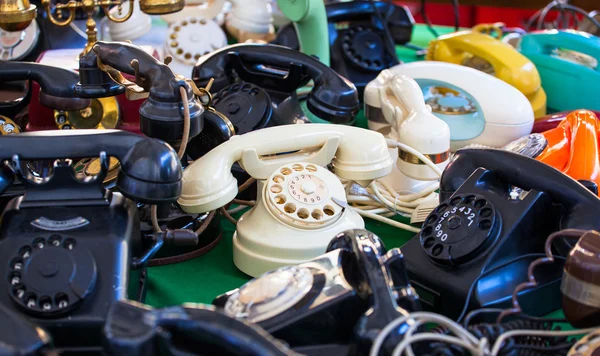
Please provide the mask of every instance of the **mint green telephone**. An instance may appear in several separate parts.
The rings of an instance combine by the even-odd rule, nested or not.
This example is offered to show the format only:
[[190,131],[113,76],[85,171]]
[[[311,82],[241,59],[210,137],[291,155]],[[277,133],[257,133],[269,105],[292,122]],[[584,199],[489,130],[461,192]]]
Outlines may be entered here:
[[328,23],[324,0],[277,0],[277,4],[284,15],[294,23],[300,44],[300,50],[305,53],[318,56],[319,60],[330,67],[330,50],[328,41],[322,41],[322,35],[328,37]]

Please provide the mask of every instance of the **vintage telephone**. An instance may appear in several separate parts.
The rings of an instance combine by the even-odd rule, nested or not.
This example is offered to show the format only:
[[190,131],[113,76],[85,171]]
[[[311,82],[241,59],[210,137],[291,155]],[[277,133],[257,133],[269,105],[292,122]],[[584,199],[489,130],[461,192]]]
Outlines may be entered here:
[[[462,149],[457,152],[445,170],[440,181],[440,205],[432,212],[423,225],[421,232],[402,247],[410,280],[426,308],[454,318],[460,313],[460,307],[469,299],[469,308],[506,308],[516,286],[527,279],[528,266],[532,259],[519,256],[543,253],[545,240],[550,233],[567,228],[591,230],[600,228],[597,216],[600,199],[581,184],[546,164],[512,152],[492,149]],[[536,273],[539,286],[519,293],[519,300],[524,310],[533,315],[543,315],[559,308],[561,301],[559,285],[563,266],[557,263]],[[571,246],[558,239],[554,245],[561,256],[567,256]]]
[[242,134],[266,127],[284,124],[303,123],[308,120],[299,103],[296,90],[306,85],[311,79],[315,84],[306,99],[308,110],[321,119],[340,124],[352,124],[360,108],[355,86],[331,69],[312,57],[288,48],[274,45],[240,44],[229,46],[201,58],[194,69],[192,78],[198,87],[205,87],[214,78],[211,90],[215,111],[224,115],[205,114],[207,129],[188,145],[188,152],[193,159],[199,157],[218,144],[225,141],[234,134]]
[[[79,74],[80,80],[76,88],[78,95],[87,98],[110,97],[126,92],[129,99],[148,98],[140,103],[138,112],[128,112],[124,119],[133,123],[139,117],[139,128],[142,133],[148,136],[166,141],[174,146],[178,146],[184,134],[183,129],[184,123],[181,93],[179,88],[183,87],[186,91],[190,116],[190,124],[189,137],[194,138],[202,129],[202,117],[203,109],[194,96],[191,86],[182,78],[175,75],[167,65],[160,62],[141,48],[125,42],[107,42],[99,41],[93,47],[91,51],[80,58],[79,65]],[[125,79],[123,73],[134,77],[134,82]]]
[[474,31],[462,31],[441,36],[430,43],[427,52],[426,59],[429,60],[449,62],[474,68],[486,73],[492,75],[516,88],[527,97],[531,104],[536,118],[546,115],[546,96],[540,80],[540,74],[533,63],[511,46],[489,35]]
[[598,64],[600,57],[600,38],[584,32],[569,30],[549,30],[525,34],[522,38],[520,44],[519,51],[537,67],[541,78],[543,87],[548,96],[548,108],[556,111],[575,110],[582,108],[593,110],[600,110],[600,104],[598,100],[598,92],[600,88],[600,68]]
[[[505,82],[469,67],[444,62],[429,61],[402,64],[391,68],[384,75],[405,75],[415,80],[422,89],[425,103],[431,107],[433,114],[449,125],[451,142],[450,149],[453,151],[471,144],[477,144],[494,147],[501,147],[531,132],[534,120],[532,108],[525,96]],[[375,85],[365,91],[365,113],[367,117],[369,128],[376,130],[385,130],[390,125],[384,116],[378,91]]]
[[[240,320],[256,323],[277,338],[283,340],[296,350],[311,355],[310,350],[328,349],[327,354],[344,355],[367,354],[375,337],[387,324],[398,317],[420,310],[419,298],[408,282],[402,252],[397,248],[388,251],[377,236],[365,230],[355,229],[342,232],[330,241],[326,253],[302,264],[283,267],[268,272],[236,289],[217,297],[212,303],[223,308],[225,313]],[[402,325],[394,336],[387,339],[384,348],[390,355],[393,348],[403,338]]]
[[[101,331],[111,304],[128,296],[134,299],[143,299],[143,290],[134,277],[164,244],[197,244],[197,236],[188,230],[158,232],[150,241],[141,237],[136,203],[160,204],[174,202],[181,192],[182,166],[174,150],[162,141],[117,130],[79,131],[48,131],[6,136],[1,138],[3,143],[2,160],[13,160],[2,168],[12,170],[25,185],[25,195],[12,200],[4,210],[0,230],[0,259],[6,262],[0,265],[0,274],[5,282],[0,297],[0,305],[25,316],[34,323],[48,330],[57,348],[83,349],[98,348],[102,346]],[[97,176],[78,180],[70,160],[96,156],[100,159],[102,168]],[[107,191],[101,183],[108,172],[108,157],[117,158],[121,163],[116,184],[117,192]],[[31,163],[39,160],[56,160],[49,175],[40,175],[29,168]],[[6,188],[11,179],[3,179],[0,190]],[[86,337],[75,337],[83,330]]]
[[586,110],[578,110],[570,113],[560,123],[557,127],[544,132],[529,135],[515,141],[505,148],[545,163],[553,167],[588,187],[597,194],[600,183],[600,159],[599,142],[600,124],[597,117],[593,112]]
[[[383,116],[378,118],[386,121],[385,126],[369,119],[376,113],[372,110],[368,110],[369,126],[389,138],[407,145],[422,153],[434,163],[441,170],[445,169],[450,157],[450,130],[447,124],[432,113],[431,108],[426,105],[422,91],[416,81],[406,75],[400,74],[395,75],[392,70],[386,69],[381,72],[376,79],[369,83],[365,91],[365,105],[381,108],[376,112]],[[397,169],[393,169],[391,174],[381,179],[398,191],[413,191],[424,183],[430,184],[439,178],[435,172],[412,154],[398,150],[398,148],[390,148],[390,153],[395,160]]]
[[[330,4],[326,6],[328,29],[324,25],[311,28],[310,40],[315,42],[322,38],[325,31],[329,33],[329,43],[320,40],[321,45],[329,47],[328,58],[331,53],[331,68],[355,84],[362,100],[364,87],[378,75],[380,71],[393,66],[399,64],[396,54],[394,45],[409,43],[411,38],[414,21],[410,12],[406,7],[383,1],[353,1]],[[298,49],[298,38],[293,26],[289,25],[281,29],[274,43]],[[313,55],[318,53],[309,52],[302,46],[302,52]],[[298,32],[300,38],[307,37]],[[284,1],[277,1],[281,5]]]
[[[269,270],[282,266],[304,262],[323,253],[331,236],[350,228],[361,228],[365,225],[361,217],[347,206],[345,190],[338,177],[356,182],[364,186],[390,173],[393,161],[389,153],[385,139],[380,133],[344,125],[306,124],[271,127],[233,137],[193,162],[184,172],[184,188],[178,203],[182,210],[189,213],[202,213],[223,207],[234,199],[238,192],[238,184],[230,170],[237,161],[247,173],[258,181],[256,205],[240,218],[233,238],[234,262],[241,271],[252,276],[257,276]],[[335,175],[323,167],[331,163],[334,169]]]

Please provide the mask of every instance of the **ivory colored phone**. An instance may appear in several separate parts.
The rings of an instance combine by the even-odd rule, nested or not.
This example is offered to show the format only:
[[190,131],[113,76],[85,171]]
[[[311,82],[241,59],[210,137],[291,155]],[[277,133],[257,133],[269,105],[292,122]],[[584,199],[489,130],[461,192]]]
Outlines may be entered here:
[[[376,119],[386,122],[380,124],[376,121],[369,121],[371,129],[375,129],[391,139],[396,140],[409,146],[422,153],[443,170],[448,163],[450,156],[450,130],[448,124],[433,114],[430,106],[426,105],[422,91],[417,82],[405,74],[395,74],[390,70],[383,70],[378,77],[367,85],[366,90],[369,103],[374,105],[373,101],[378,101],[381,111],[369,110],[370,116],[376,113],[380,116]],[[413,191],[423,184],[429,184],[439,178],[431,169],[410,153],[404,152],[399,153],[397,148],[390,149],[392,156],[397,160],[396,167],[391,174],[382,179],[387,181],[397,191]]]
[[[183,175],[184,187],[178,203],[183,210],[189,213],[207,212],[224,206],[233,200],[238,192],[238,184],[231,172],[232,165],[237,162],[253,177],[258,181],[257,201],[255,206],[240,218],[233,239],[233,259],[237,267],[245,273],[256,277],[267,271],[283,266],[301,263],[323,254],[332,236],[351,228],[364,228],[364,221],[357,213],[348,208],[344,189],[338,177],[351,180],[365,186],[373,180],[387,175],[391,172],[393,163],[384,136],[377,132],[343,125],[323,124],[303,124],[271,127],[236,136],[212,150],[186,168]],[[333,166],[335,175],[325,168],[330,162]]]
[[[530,102],[536,118],[546,115],[546,94],[542,88],[540,76],[536,67],[530,60],[511,46],[489,35],[473,31],[462,31],[441,36],[430,43],[426,56],[427,60],[441,61],[458,64],[474,68],[494,76],[516,88],[525,95]],[[504,105],[512,105],[509,101]]]
[[[415,80],[421,88],[425,101],[431,108],[433,114],[449,125],[451,142],[450,149],[453,151],[471,144],[476,144],[494,147],[501,147],[531,132],[534,119],[533,110],[526,97],[512,86],[494,77],[469,67],[449,63],[433,61],[426,61],[402,64],[388,69],[389,73],[394,75],[403,74]],[[378,89],[370,84],[365,91],[365,110],[369,126],[372,130],[383,130],[390,125],[384,117],[382,111],[382,103]]]

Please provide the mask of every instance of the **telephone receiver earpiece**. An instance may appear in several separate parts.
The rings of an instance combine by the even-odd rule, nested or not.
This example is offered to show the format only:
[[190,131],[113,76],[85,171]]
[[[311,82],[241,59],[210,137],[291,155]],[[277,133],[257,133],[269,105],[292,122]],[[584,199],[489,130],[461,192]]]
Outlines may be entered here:
[[162,141],[118,130],[50,130],[39,132],[24,133],[17,135],[10,135],[2,138],[6,148],[0,152],[0,161],[17,158],[22,161],[68,159],[75,159],[93,157],[99,157],[103,151],[108,157],[113,157],[119,160],[121,164],[116,183],[117,188],[127,197],[135,201],[151,204],[175,202],[181,192],[182,165],[176,153],[169,145]]
[[311,78],[314,82],[314,87],[308,95],[307,100],[307,107],[312,113],[321,118],[336,123],[348,123],[353,121],[359,109],[359,102],[356,87],[350,82],[313,57],[285,47],[274,45],[239,44],[229,46],[214,52],[199,61],[194,70],[194,81],[202,87],[212,78],[216,78],[212,91],[217,91],[232,83],[234,78],[232,73],[233,69],[242,80],[273,91],[294,91],[307,83]]
[[79,76],[75,72],[65,69],[36,63],[12,61],[0,61],[0,83],[23,80],[31,80],[37,82],[40,87],[40,91],[39,100],[42,105],[55,109],[68,111],[85,109],[91,105],[91,100],[81,97],[75,89],[79,80]]
[[[190,114],[190,124],[189,137],[194,138],[202,129],[203,123],[202,118],[203,108],[194,95],[192,88],[183,78],[177,77],[167,65],[160,62],[142,49],[127,42],[108,42],[98,41],[93,47],[80,61],[80,64],[85,63],[86,69],[90,71],[90,75],[85,77],[85,85],[89,87],[95,85],[106,86],[106,75],[101,76],[97,70],[107,72],[113,80],[119,81],[121,85],[127,86],[128,91],[138,95],[143,91],[149,92],[148,99],[140,106],[140,124],[142,132],[147,136],[160,139],[176,145],[180,142],[183,135],[183,109],[180,88],[184,88],[187,94],[188,106]],[[123,78],[120,72],[135,76],[135,85]]]

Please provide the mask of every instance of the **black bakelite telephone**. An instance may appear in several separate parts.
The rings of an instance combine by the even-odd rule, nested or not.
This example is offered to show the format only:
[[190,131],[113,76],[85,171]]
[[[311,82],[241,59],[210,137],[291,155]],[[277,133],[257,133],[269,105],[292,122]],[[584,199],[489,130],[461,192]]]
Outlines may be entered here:
[[[184,87],[187,94],[190,114],[190,124],[189,137],[192,138],[199,134],[203,126],[202,115],[204,110],[195,98],[191,85],[181,77],[176,76],[166,64],[160,62],[140,48],[127,42],[107,42],[99,41],[93,46],[92,50],[80,58],[79,70],[80,82],[76,88],[77,96],[89,98],[111,96],[123,93],[123,86],[127,88],[127,94],[134,98],[138,99],[147,95],[148,99],[142,104],[139,110],[141,131],[147,136],[163,140],[177,147],[182,139],[184,130],[183,109],[180,87]],[[125,79],[121,73],[135,76],[135,83]]]
[[[328,354],[344,355],[353,350],[359,355],[366,354],[379,331],[394,319],[420,309],[419,298],[408,282],[402,254],[398,248],[387,251],[377,236],[365,230],[355,229],[338,234],[330,243],[325,254],[305,263],[270,271],[238,288],[217,297],[213,302],[216,306],[224,308],[225,314],[257,324],[277,338],[285,341],[295,350],[307,355],[322,354],[324,348]],[[385,341],[383,348],[390,353],[403,336],[400,329]]]
[[[470,309],[482,307],[503,308],[510,306],[510,297],[518,284],[527,280],[527,269],[533,258],[519,260],[501,267],[512,259],[528,254],[543,253],[545,241],[549,234],[562,229],[573,228],[588,230],[600,230],[600,199],[581,184],[557,170],[539,161],[509,151],[489,149],[463,149],[458,151],[443,173],[440,182],[440,204],[427,218],[420,233],[402,247],[410,280],[417,291],[425,307],[455,318],[470,294]],[[539,286],[519,294],[520,303],[529,314],[542,315],[561,307],[560,282],[562,267],[560,262],[536,271],[536,279],[540,281]],[[567,241],[558,239],[554,246],[560,255],[566,256],[571,248]]]
[[[117,130],[85,130],[65,131],[61,130],[19,134],[0,138],[3,148],[0,154],[0,162],[4,162],[0,176],[0,192],[10,184],[15,175],[25,184],[24,195],[12,199],[3,212],[0,232],[0,274],[4,281],[4,291],[0,291],[0,304],[29,318],[34,323],[48,330],[54,340],[55,346],[62,348],[95,348],[101,345],[101,330],[110,306],[113,302],[127,298],[142,300],[144,296],[143,284],[134,278],[143,271],[146,264],[163,245],[168,243],[188,245],[197,243],[197,235],[188,230],[179,230],[158,232],[148,239],[142,239],[136,202],[155,204],[175,202],[181,192],[182,166],[174,150],[165,142]],[[79,179],[74,172],[71,159],[99,156],[101,169],[97,176]],[[117,193],[104,188],[102,183],[107,173],[109,156],[117,159],[122,163],[116,182]],[[32,161],[53,160],[54,164],[49,175],[39,175],[29,168]],[[74,337],[83,331],[86,337]]]
[[205,87],[211,78],[215,78],[211,90],[215,110],[225,115],[225,118],[207,114],[206,130],[189,143],[188,152],[193,159],[199,157],[218,144],[227,140],[234,134],[242,134],[264,127],[302,122],[307,120],[298,102],[296,90],[306,85],[310,80],[314,81],[314,87],[307,96],[307,107],[317,117],[338,124],[352,124],[359,109],[359,99],[354,85],[331,69],[312,57],[291,49],[274,45],[238,44],[223,48],[201,58],[193,70],[192,78],[198,87]]
[[[325,5],[327,14],[331,63],[331,68],[355,84],[359,93],[359,97],[362,102],[364,87],[377,76],[381,70],[391,67],[400,63],[396,55],[394,45],[400,45],[408,43],[411,39],[414,20],[409,10],[404,6],[398,5],[383,1],[350,1]],[[299,42],[293,23],[281,28],[273,43],[299,50]],[[389,31],[393,44],[387,38],[385,26]],[[381,21],[379,15],[383,19],[385,23]]]

